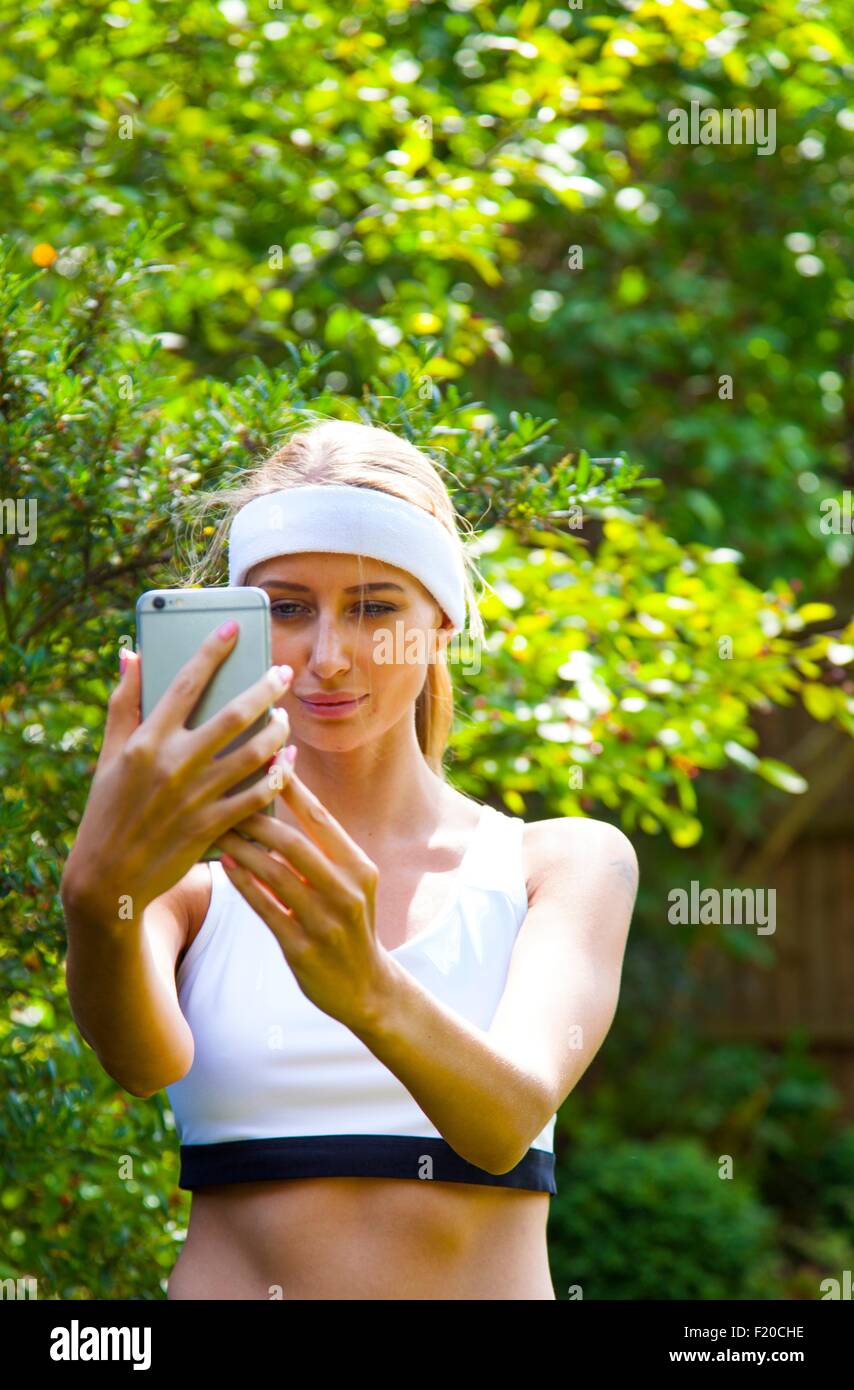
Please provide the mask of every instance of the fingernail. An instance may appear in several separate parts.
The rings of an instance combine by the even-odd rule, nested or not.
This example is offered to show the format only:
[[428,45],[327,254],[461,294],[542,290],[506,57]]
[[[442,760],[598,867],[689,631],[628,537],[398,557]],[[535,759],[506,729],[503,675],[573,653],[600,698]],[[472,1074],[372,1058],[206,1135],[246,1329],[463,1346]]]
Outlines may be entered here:
[[291,667],[287,665],[281,665],[272,667],[272,669],[280,684],[283,690],[291,679],[293,675],[293,671]]
[[237,867],[236,861],[231,856],[224,852],[221,852],[221,862],[224,867],[233,869]]
[[127,650],[123,647],[119,655],[119,660],[120,676],[123,676],[127,665]]
[[217,629],[217,634],[220,639],[227,640],[237,631],[238,625],[237,621],[232,619],[225,622]]
[[283,759],[292,765],[295,761],[297,756],[297,747],[291,743],[284,751],[282,755]]

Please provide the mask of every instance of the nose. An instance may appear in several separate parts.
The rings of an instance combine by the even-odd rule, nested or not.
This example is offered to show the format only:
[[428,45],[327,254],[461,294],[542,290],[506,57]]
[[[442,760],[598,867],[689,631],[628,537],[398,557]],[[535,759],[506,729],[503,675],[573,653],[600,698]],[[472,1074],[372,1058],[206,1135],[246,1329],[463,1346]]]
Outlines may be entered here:
[[318,680],[328,680],[341,672],[349,669],[351,663],[339,625],[334,614],[326,613],[319,615],[313,636],[309,667]]

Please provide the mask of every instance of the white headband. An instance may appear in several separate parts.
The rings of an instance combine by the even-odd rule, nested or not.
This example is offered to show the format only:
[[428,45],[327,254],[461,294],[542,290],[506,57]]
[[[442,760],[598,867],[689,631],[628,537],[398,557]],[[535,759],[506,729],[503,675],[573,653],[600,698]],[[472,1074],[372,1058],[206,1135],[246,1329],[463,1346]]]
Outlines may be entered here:
[[349,553],[372,557],[410,573],[424,585],[453,623],[453,634],[463,630],[466,614],[464,567],[459,544],[436,518],[416,505],[375,488],[348,484],[302,485],[257,496],[237,512],[229,530],[229,583],[232,587],[244,584],[248,571],[259,562],[281,555],[304,552]]

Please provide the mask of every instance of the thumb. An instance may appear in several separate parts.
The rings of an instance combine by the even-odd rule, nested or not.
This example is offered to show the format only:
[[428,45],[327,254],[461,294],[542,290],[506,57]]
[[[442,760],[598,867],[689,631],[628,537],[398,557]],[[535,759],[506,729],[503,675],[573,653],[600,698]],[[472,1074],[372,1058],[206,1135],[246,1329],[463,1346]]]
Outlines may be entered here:
[[110,759],[120,751],[140,723],[140,659],[137,653],[122,648],[120,663],[124,668],[110,697],[101,755],[102,759]]

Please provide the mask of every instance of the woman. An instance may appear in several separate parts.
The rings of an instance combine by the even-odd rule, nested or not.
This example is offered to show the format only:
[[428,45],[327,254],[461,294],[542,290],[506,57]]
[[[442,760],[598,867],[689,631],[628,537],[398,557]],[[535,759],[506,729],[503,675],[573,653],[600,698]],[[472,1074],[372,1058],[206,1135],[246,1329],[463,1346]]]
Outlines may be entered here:
[[[553,1299],[546,1245],[555,1113],[595,1056],[613,1020],[637,879],[636,855],[623,833],[604,822],[564,817],[530,824],[472,801],[445,782],[441,762],[453,714],[446,644],[463,626],[482,638],[466,554],[444,482],[429,457],[385,429],[333,420],[297,432],[237,488],[202,499],[229,508],[193,583],[212,575],[228,539],[230,583],[258,585],[270,594],[275,668],[231,706],[192,732],[183,722],[237,637],[230,624],[207,638],[147,720],[139,722],[139,660],[130,653],[110,704],[102,755],[61,887],[69,934],[67,980],[75,1019],[108,1073],[136,1096],[167,1088],[181,1140],[181,1186],[194,1192],[186,1242],[168,1283],[169,1299]],[[271,704],[285,712],[234,754],[211,757]],[[266,763],[268,777],[232,798],[225,791]],[[197,862],[213,842],[222,861]],[[275,817],[259,814],[275,796]]]

